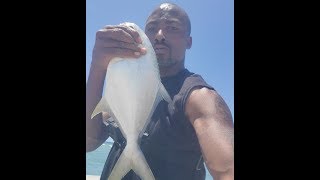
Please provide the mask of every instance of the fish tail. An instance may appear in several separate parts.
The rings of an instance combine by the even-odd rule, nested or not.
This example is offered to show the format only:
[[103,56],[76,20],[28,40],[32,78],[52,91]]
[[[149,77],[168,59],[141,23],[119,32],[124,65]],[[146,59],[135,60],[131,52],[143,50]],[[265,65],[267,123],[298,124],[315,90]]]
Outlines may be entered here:
[[133,154],[133,159],[132,157],[133,163],[133,168],[132,168],[135,173],[143,180],[155,180],[155,178],[144,156],[142,152],[138,146],[138,151],[135,151],[135,154]]
[[155,180],[155,179],[151,170],[141,150],[138,146],[138,145],[131,146],[127,144],[127,145],[121,154],[112,171],[108,179],[109,180],[119,180],[123,178],[131,169],[143,180]]
[[111,180],[121,180],[131,169],[130,157],[128,152],[125,148],[121,154],[110,174],[110,176],[106,179]]

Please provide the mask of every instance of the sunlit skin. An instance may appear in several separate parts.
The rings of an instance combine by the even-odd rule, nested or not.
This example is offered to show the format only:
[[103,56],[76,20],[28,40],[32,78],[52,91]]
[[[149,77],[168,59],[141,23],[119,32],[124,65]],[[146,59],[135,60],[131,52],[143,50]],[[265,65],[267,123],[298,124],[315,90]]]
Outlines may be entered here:
[[[186,116],[194,128],[198,138],[205,162],[211,175],[217,180],[229,180],[234,179],[234,149],[233,140],[234,134],[232,117],[228,107],[220,95],[215,91],[204,88],[193,89],[187,100],[185,111]],[[86,107],[86,122],[87,152],[97,149],[108,137],[102,119],[107,118],[108,114],[103,114],[104,118],[100,115],[91,120],[90,117],[93,110],[102,96],[102,90],[108,65],[112,57],[137,58],[146,53],[146,49],[138,46],[141,40],[138,34],[134,29],[120,25],[109,25],[99,30],[96,34],[96,39],[93,51],[91,66],[87,83],[86,98],[87,102]],[[190,49],[192,45],[192,39],[190,35],[190,26],[187,15],[184,10],[177,6],[169,3],[164,3],[157,7],[146,20],[145,32],[152,44],[157,56],[159,67],[161,77],[172,76],[184,69],[185,54],[187,49]],[[190,61],[195,61],[198,59],[190,59]]]
[[146,34],[149,38],[153,46],[157,56],[161,77],[173,75],[180,71],[180,70],[184,69],[184,65],[185,55],[186,49],[190,49],[192,44],[192,37],[189,36],[190,32],[187,25],[188,18],[184,11],[176,7],[171,5],[166,5],[168,6],[163,6],[155,10],[149,17],[146,22],[145,31]]

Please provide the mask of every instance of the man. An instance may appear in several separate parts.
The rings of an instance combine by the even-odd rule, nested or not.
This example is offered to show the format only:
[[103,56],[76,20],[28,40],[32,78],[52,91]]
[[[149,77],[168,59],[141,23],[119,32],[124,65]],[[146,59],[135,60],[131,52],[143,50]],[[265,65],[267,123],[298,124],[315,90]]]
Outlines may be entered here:
[[[142,139],[141,148],[151,169],[157,180],[183,180],[205,180],[204,160],[211,175],[217,180],[229,180],[234,179],[234,134],[232,117],[229,109],[219,94],[198,75],[190,72],[184,66],[185,52],[192,47],[191,26],[189,18],[185,11],[177,5],[169,3],[163,3],[153,11],[146,21],[145,32],[152,44],[158,60],[161,80],[173,100],[171,104],[164,102],[159,104],[152,118],[152,122],[149,128],[147,129],[149,136]],[[130,58],[135,57],[137,58],[146,53],[146,49],[137,45],[142,42],[137,32],[132,28],[120,25],[107,26],[96,33],[96,39],[93,51],[91,67],[87,84],[86,133],[87,152],[97,149],[111,134],[115,134],[115,142],[119,148],[123,139],[116,130],[104,125],[103,120],[108,118],[105,113],[90,120],[92,112],[102,96],[104,80],[108,65],[111,59],[115,57]],[[110,172],[110,164],[116,160],[112,157],[118,156],[121,151],[114,146],[109,155],[104,173]],[[131,170],[123,179],[138,179]]]

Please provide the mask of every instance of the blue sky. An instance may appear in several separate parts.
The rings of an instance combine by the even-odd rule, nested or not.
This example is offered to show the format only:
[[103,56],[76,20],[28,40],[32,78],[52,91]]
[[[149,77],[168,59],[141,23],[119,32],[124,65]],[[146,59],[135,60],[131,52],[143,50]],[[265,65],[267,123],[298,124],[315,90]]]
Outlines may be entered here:
[[185,67],[192,72],[199,74],[212,86],[216,89],[218,93],[222,96],[228,105],[234,118],[234,0],[173,0],[169,1],[153,0],[86,0],[86,79],[88,76],[91,60],[92,51],[94,44],[95,36],[95,32],[106,25],[117,24],[124,22],[132,22],[144,29],[145,21],[155,7],[163,2],[172,2],[177,4],[183,8],[188,14],[191,21],[192,28],[191,35],[193,39],[193,43],[192,48],[187,51],[185,62]]

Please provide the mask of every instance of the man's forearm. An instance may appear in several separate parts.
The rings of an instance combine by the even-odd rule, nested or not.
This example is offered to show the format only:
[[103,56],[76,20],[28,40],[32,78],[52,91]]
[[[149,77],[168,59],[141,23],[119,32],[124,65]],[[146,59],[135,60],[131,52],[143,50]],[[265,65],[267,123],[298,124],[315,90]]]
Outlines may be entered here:
[[100,100],[102,96],[103,89],[106,72],[106,71],[101,70],[97,67],[91,66],[87,83],[86,92],[86,112],[87,120],[91,119],[91,114],[96,106]]
[[86,91],[86,137],[87,151],[91,151],[95,149],[101,145],[107,137],[104,126],[101,114],[98,115],[91,119],[91,115],[94,109],[100,100],[102,96],[103,88],[105,77],[106,72],[92,66],[91,65]]

